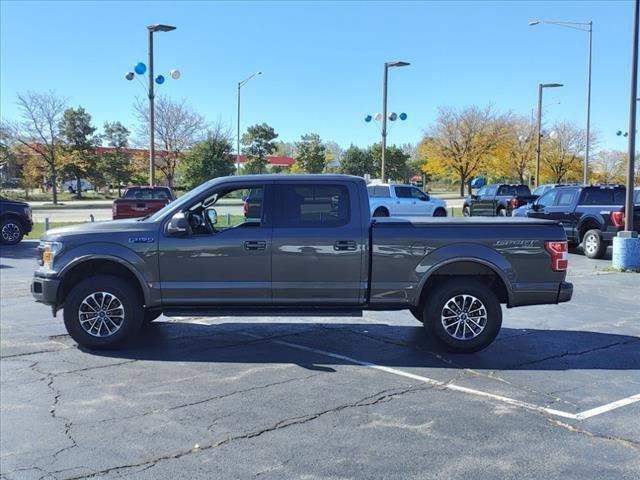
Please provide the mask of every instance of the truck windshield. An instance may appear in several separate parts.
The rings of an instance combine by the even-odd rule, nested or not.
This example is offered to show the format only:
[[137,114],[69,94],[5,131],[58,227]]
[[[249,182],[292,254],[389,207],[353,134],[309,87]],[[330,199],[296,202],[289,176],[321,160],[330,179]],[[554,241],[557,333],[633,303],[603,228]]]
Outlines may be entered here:
[[163,217],[166,212],[170,210],[183,208],[195,198],[196,198],[205,191],[209,189],[216,180],[211,180],[204,183],[180,197],[173,202],[168,204],[164,207],[148,217],[143,217],[141,221],[147,220],[153,222]]

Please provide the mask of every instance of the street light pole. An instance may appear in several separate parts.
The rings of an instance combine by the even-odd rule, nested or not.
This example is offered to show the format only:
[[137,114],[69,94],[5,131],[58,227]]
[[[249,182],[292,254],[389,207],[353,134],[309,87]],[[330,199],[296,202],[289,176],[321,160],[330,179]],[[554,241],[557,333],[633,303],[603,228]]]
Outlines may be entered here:
[[562,84],[554,83],[550,83],[548,84],[539,84],[538,93],[537,125],[536,159],[535,180],[535,187],[539,187],[540,157],[541,159],[541,142],[542,106],[543,88],[553,88],[562,87]]
[[148,80],[149,118],[150,122],[149,133],[149,185],[153,188],[155,181],[154,177],[155,175],[155,114],[154,91],[154,65],[153,42],[153,34],[154,30],[152,28],[148,28],[148,59],[149,69]]
[[149,149],[149,182],[150,186],[154,186],[155,166],[155,127],[154,80],[154,65],[153,42],[153,33],[158,32],[167,32],[177,29],[173,26],[160,24],[155,24],[147,26],[148,32],[148,59],[149,67],[148,82],[149,86],[148,90],[149,106],[149,137],[150,142]]
[[261,71],[257,71],[245,79],[237,84],[237,139],[236,162],[236,174],[239,175],[240,173],[240,120],[241,108],[240,110],[241,102],[241,88],[256,75],[260,75],[263,73]]
[[531,26],[539,25],[541,23],[559,26],[588,32],[588,62],[587,85],[587,107],[586,130],[586,136],[585,159],[583,169],[583,182],[586,186],[589,181],[588,167],[590,158],[590,120],[591,98],[592,59],[592,36],[593,22],[570,22],[551,20],[535,20],[528,23]]
[[638,56],[639,31],[640,13],[640,0],[635,0],[634,5],[634,24],[632,50],[632,63],[630,100],[628,155],[627,183],[625,207],[625,231],[632,232],[634,228],[634,196],[635,150],[636,126],[637,96]]
[[387,133],[387,102],[388,80],[388,69],[394,67],[402,67],[410,65],[410,63],[401,61],[397,61],[395,62],[385,62],[384,65],[383,88],[383,97],[382,120],[382,125],[381,134],[382,138],[381,155],[381,178],[384,183],[385,177],[386,143]]

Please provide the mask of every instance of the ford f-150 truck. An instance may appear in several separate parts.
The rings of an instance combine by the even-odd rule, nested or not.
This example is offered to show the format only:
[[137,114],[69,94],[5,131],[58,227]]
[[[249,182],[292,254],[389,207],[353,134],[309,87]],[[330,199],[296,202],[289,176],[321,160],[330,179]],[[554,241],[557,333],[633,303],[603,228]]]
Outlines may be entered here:
[[[567,242],[564,230],[558,222],[530,219],[417,219],[395,218],[371,219],[366,185],[363,178],[339,175],[259,175],[220,178],[208,181],[147,218],[93,223],[50,230],[43,236],[39,249],[39,264],[31,286],[35,300],[52,306],[53,314],[62,307],[66,329],[77,343],[87,348],[113,348],[134,337],[143,325],[163,314],[168,316],[209,315],[361,315],[363,310],[409,310],[441,344],[454,351],[473,352],[488,346],[498,334],[502,320],[501,303],[508,307],[565,302],[572,297],[572,285],[565,281],[567,265]],[[261,198],[259,204],[222,229],[217,221],[216,205],[230,198]]]
[[535,200],[537,196],[532,195],[528,186],[524,185],[495,184],[482,187],[477,193],[466,198],[463,205],[463,216],[511,216],[512,211]]

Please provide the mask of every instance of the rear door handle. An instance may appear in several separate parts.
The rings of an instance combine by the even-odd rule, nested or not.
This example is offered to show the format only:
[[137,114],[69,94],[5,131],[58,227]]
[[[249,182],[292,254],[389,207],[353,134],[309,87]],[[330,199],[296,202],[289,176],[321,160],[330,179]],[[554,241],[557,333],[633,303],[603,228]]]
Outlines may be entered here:
[[355,251],[357,248],[357,242],[355,241],[349,240],[347,241],[336,241],[334,244],[334,250],[339,251]]
[[265,250],[266,248],[266,241],[246,241],[245,240],[244,245],[245,250]]

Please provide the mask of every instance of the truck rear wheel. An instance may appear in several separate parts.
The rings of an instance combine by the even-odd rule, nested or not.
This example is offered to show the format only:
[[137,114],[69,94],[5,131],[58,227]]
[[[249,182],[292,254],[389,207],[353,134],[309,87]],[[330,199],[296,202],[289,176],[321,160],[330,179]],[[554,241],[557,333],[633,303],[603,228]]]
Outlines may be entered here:
[[603,239],[600,230],[595,229],[591,229],[586,232],[583,238],[583,247],[585,256],[591,259],[599,259],[605,256],[607,246]]
[[477,280],[465,278],[454,278],[442,284],[430,293],[424,307],[424,324],[429,333],[442,345],[450,351],[462,353],[470,353],[479,351],[491,344],[500,330],[502,321],[502,310],[498,299],[493,291]]
[[105,349],[119,347],[136,336],[142,325],[144,317],[142,302],[134,288],[125,280],[116,276],[104,275],[98,275],[84,280],[79,283],[71,290],[64,303],[64,323],[69,334],[80,346],[91,349]]

